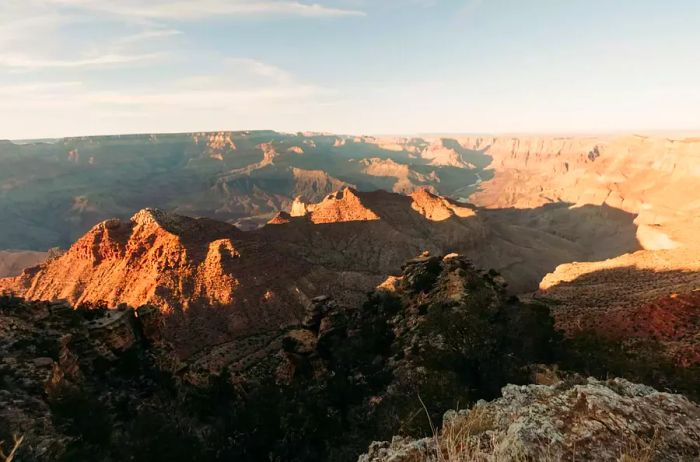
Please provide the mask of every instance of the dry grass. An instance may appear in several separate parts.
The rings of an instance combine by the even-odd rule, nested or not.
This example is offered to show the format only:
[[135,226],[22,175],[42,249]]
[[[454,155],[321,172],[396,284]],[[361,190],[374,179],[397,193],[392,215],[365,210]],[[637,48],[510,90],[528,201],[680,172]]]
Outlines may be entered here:
[[485,460],[493,452],[494,442],[491,437],[486,437],[484,433],[495,428],[492,418],[488,416],[483,408],[475,407],[465,416],[461,416],[457,421],[446,421],[441,430],[435,428],[423,400],[418,396],[420,401],[428,417],[435,445],[435,461],[440,462],[468,462]]
[[620,456],[617,462],[653,462],[656,458],[656,454],[660,444],[657,431],[650,439],[633,438],[627,445]]
[[467,462],[484,460],[492,453],[496,443],[490,436],[486,436],[485,432],[494,428],[494,423],[491,417],[487,415],[482,408],[473,408],[465,418],[461,418],[456,422],[447,422],[439,432],[434,434],[438,462]]
[[[465,415],[460,415],[457,419],[445,422],[442,429],[437,430],[430,421],[435,447],[434,461],[439,462],[483,462],[497,460],[494,453],[497,443],[495,434],[488,432],[497,428],[492,415],[490,415],[484,407],[474,407]],[[532,458],[523,452],[519,452],[518,448],[513,448],[507,457],[508,462],[532,462]],[[541,462],[553,462],[562,460],[547,449],[544,453],[538,455],[536,461]],[[422,400],[420,401],[427,413],[427,409]],[[548,448],[545,443],[541,447]]]
[[13,435],[13,446],[9,453],[5,453],[4,448],[4,441],[0,441],[0,461],[5,462],[12,462],[15,456],[17,451],[23,442],[24,436]]

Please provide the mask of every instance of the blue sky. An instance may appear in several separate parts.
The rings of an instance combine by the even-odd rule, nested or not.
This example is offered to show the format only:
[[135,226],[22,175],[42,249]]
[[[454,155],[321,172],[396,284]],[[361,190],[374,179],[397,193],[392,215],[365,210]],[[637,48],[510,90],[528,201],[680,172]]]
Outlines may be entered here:
[[0,0],[0,138],[27,138],[119,133],[271,128],[284,131],[304,130],[372,134],[457,133],[598,133],[659,130],[694,130],[700,128],[700,1],[690,0],[184,0]]

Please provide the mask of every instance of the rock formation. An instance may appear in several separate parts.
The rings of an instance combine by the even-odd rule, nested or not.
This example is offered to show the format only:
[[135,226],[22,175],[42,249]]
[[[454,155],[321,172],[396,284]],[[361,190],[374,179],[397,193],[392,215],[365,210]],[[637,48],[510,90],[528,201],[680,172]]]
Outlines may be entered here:
[[[97,409],[61,408],[61,403],[67,395],[81,389],[86,393],[95,393],[93,389],[85,388],[86,382],[95,383],[105,368],[116,367],[128,352],[149,351],[150,358],[141,357],[137,369],[154,361],[165,371],[177,369],[177,364],[169,360],[169,346],[160,339],[159,323],[154,317],[160,317],[159,312],[144,306],[137,311],[130,309],[77,312],[64,302],[44,302],[30,303],[10,297],[0,296],[0,373],[3,382],[0,391],[0,440],[9,441],[12,434],[23,436],[23,442],[19,449],[19,460],[57,460],[66,456],[66,450],[80,439],[60,423],[59,412],[67,412],[75,417],[82,411],[91,414],[82,425],[95,427],[96,431],[104,431]],[[110,391],[98,390],[105,398],[127,400],[142,397],[152,385],[147,377],[138,375],[130,386],[123,382],[111,386]]]
[[[184,335],[173,335],[172,320],[181,315],[145,305],[135,310],[94,303],[75,310],[64,302],[28,302],[9,296],[0,297],[0,376],[7,386],[0,391],[0,439],[8,440],[13,432],[25,436],[18,455],[30,460],[157,458],[193,460],[353,460],[370,448],[363,461],[438,460],[436,442],[445,454],[477,456],[474,460],[572,458],[618,460],[621,456],[674,460],[699,456],[700,408],[683,398],[619,379],[603,382],[537,365],[558,359],[562,345],[545,304],[525,303],[507,294],[504,280],[496,271],[481,271],[461,255],[432,256],[427,252],[406,262],[400,273],[385,280],[362,304],[348,304],[338,289],[306,300],[296,318],[274,329],[241,332],[224,342],[198,342],[198,350],[185,354],[176,350]],[[113,258],[134,244],[118,232],[151,227],[162,240],[176,239],[186,245],[202,222],[146,209],[127,224],[114,222],[103,228],[116,242],[89,241],[91,245],[69,250],[90,260]],[[200,257],[218,267],[225,258],[246,259],[246,246],[226,237],[201,246]],[[189,337],[218,335],[216,309],[203,312],[193,303],[186,312],[197,314]],[[289,217],[290,222],[268,226],[267,231],[299,223],[314,227],[307,219]],[[431,424],[443,427],[437,438],[413,440],[430,432]],[[468,411],[442,413],[451,408],[466,408],[478,402]],[[369,443],[401,434],[390,443]],[[278,296],[271,292],[262,297],[272,301]],[[534,380],[551,385],[524,385]],[[191,246],[180,252],[191,256]],[[381,222],[387,210],[377,212]],[[230,233],[230,225],[218,225]]]
[[631,383],[623,379],[602,381],[590,379],[573,383],[564,382],[553,385],[506,386],[502,391],[503,397],[492,402],[480,402],[470,410],[450,411],[445,414],[443,428],[435,437],[416,440],[398,437],[389,442],[374,442],[367,453],[359,458],[360,462],[407,462],[453,460],[485,461],[508,460],[594,460],[599,461],[644,460],[666,461],[693,460],[700,455],[700,407],[682,396],[659,392],[650,387]]
[[[565,207],[548,207],[531,212],[483,210],[420,190],[408,196],[380,191],[365,193],[347,187],[312,205],[297,201],[289,215],[282,215],[262,229],[244,232],[231,225],[203,218],[193,219],[152,209],[141,210],[128,221],[111,219],[98,224],[60,257],[28,270],[16,278],[0,280],[0,286],[30,299],[65,299],[75,304],[103,302],[114,307],[122,302],[136,307],[148,302],[174,314],[172,330],[183,339],[175,344],[189,352],[195,351],[203,344],[225,343],[240,335],[273,330],[296,321],[306,303],[318,293],[339,292],[339,303],[356,303],[407,259],[425,250],[437,253],[459,252],[470,257],[476,264],[502,271],[514,293],[535,288],[542,276],[563,262],[612,256],[585,245],[585,241],[604,243],[616,252],[635,250],[630,216],[605,209],[595,210],[583,208],[572,211]],[[560,222],[574,223],[568,214],[581,214],[585,221],[565,228]]]
[[697,247],[698,241],[695,237],[700,225],[700,202],[694,187],[700,178],[700,141],[696,139],[669,139],[639,136],[591,138],[496,138],[476,137],[459,139],[464,148],[482,151],[493,158],[490,168],[494,171],[494,178],[479,185],[482,190],[470,199],[477,204],[490,207],[533,207],[556,201],[578,204],[609,205],[638,215],[635,222],[639,227],[638,237],[643,247],[650,250],[667,249],[683,246]]

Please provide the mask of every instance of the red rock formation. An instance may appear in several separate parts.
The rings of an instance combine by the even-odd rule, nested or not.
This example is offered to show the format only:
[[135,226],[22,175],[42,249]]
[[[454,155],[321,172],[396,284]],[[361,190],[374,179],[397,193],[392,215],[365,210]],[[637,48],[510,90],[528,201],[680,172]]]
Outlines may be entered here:
[[311,222],[316,224],[327,223],[337,223],[353,221],[366,221],[377,220],[380,218],[363,203],[356,190],[350,188],[346,188],[342,190],[331,194],[318,204],[304,206],[297,201],[293,207],[292,216],[303,216],[307,215]]
[[[315,204],[296,203],[290,215],[282,214],[262,229],[244,232],[228,224],[206,219],[194,219],[150,209],[141,210],[128,221],[109,220],[95,226],[60,257],[24,272],[17,278],[0,280],[0,288],[10,289],[29,299],[68,299],[72,304],[105,302],[108,306],[153,304],[170,314],[167,332],[179,350],[190,354],[202,346],[230,342],[234,337],[272,330],[295,323],[309,300],[319,294],[333,292],[340,303],[361,303],[366,293],[395,271],[409,258],[426,250],[435,254],[458,253],[469,256],[480,267],[501,269],[515,292],[531,287],[557,265],[565,261],[589,259],[596,254],[568,238],[566,229],[551,233],[547,220],[539,230],[536,223],[525,231],[520,222],[532,223],[537,213],[520,215],[515,211],[482,213],[470,205],[458,203],[421,190],[407,196],[381,191],[366,193],[346,188]],[[616,226],[609,230],[594,224],[579,223],[575,231],[599,242],[617,242],[621,249],[630,249]],[[541,211],[544,215],[582,213],[559,208]],[[584,218],[596,215],[587,212]]]

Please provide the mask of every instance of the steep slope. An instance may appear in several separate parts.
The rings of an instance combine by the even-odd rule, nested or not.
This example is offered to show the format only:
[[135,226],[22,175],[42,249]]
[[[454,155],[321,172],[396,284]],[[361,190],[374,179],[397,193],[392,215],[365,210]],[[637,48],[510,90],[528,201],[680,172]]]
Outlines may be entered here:
[[539,291],[535,296],[554,303],[553,312],[559,327],[572,336],[585,332],[595,332],[613,340],[629,342],[639,339],[656,341],[663,348],[662,352],[676,364],[686,367],[700,364],[700,259],[689,259],[687,251],[642,251],[599,262],[563,264],[542,280]]
[[[500,276],[476,269],[466,258],[454,254],[441,257],[424,255],[406,262],[397,277],[390,277],[361,304],[344,307],[325,294],[307,302],[297,322],[264,335],[251,335],[229,344],[217,344],[185,359],[173,352],[168,324],[173,314],[162,315],[156,307],[74,309],[65,303],[33,302],[0,295],[0,371],[5,386],[0,394],[0,440],[21,439],[17,460],[184,460],[228,460],[353,461],[370,447],[364,461],[444,460],[437,452],[466,460],[515,459],[559,460],[580,457],[596,461],[648,456],[660,460],[691,460],[698,455],[699,408],[687,399],[620,379],[606,380],[587,379],[540,365],[558,356],[560,346],[546,305],[525,303],[507,295]],[[162,218],[159,226],[193,226]],[[390,443],[373,443],[393,436],[402,434]],[[435,438],[422,438],[441,426]],[[524,385],[534,380],[548,385]]]
[[[152,307],[76,310],[64,303],[30,302],[0,295],[0,371],[7,387],[0,394],[0,438],[7,439],[14,430],[26,436],[21,455],[32,460],[266,460],[355,460],[375,436],[385,437],[402,428],[421,435],[428,426],[427,419],[414,419],[421,407],[414,397],[419,390],[428,401],[431,415],[438,416],[461,400],[468,402],[491,397],[506,383],[527,380],[524,364],[550,359],[549,349],[554,333],[547,309],[539,305],[525,305],[507,296],[497,277],[474,268],[465,258],[452,255],[445,257],[420,257],[407,262],[400,275],[355,306],[341,306],[330,296],[318,297],[306,304],[302,317],[290,327],[276,329],[269,337],[249,336],[230,348],[219,344],[181,361],[173,355],[167,328],[168,318]],[[169,222],[174,226],[191,226],[195,224]]]
[[[634,214],[635,240],[643,251],[608,259],[602,256],[591,259],[604,261],[580,263],[576,260],[558,267],[541,282],[539,297],[554,302],[553,310],[559,326],[571,336],[586,332],[627,344],[637,341],[658,342],[657,348],[677,364],[691,366],[700,363],[699,313],[700,309],[697,294],[700,289],[698,266],[700,259],[700,194],[697,185],[700,180],[700,143],[698,139],[669,139],[656,137],[628,136],[624,137],[570,138],[537,137],[517,138],[473,137],[458,139],[465,149],[479,150],[492,157],[493,178],[479,184],[480,191],[470,197],[476,204],[499,210],[503,207],[528,208],[565,201],[580,210],[593,205]],[[589,239],[581,232],[575,240],[588,248],[604,251],[620,247],[615,240]],[[579,224],[561,219],[556,226],[565,233]],[[611,218],[598,214],[585,220],[592,226]]]
[[296,284],[296,277],[304,272],[303,265],[290,259],[278,259],[258,241],[228,224],[206,219],[194,219],[165,213],[158,210],[146,209],[137,213],[130,221],[110,220],[98,224],[60,257],[26,271],[5,286],[30,299],[65,299],[74,304],[84,304],[114,306],[121,304],[136,306],[151,302],[172,315],[168,328],[180,351],[188,353],[207,345],[265,330],[275,329],[294,320],[304,298]]

